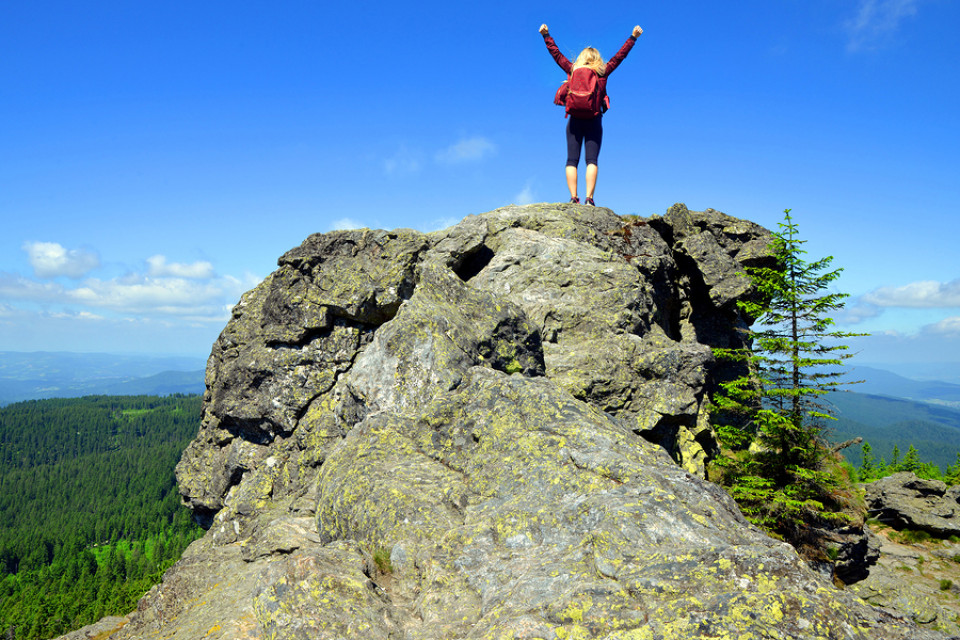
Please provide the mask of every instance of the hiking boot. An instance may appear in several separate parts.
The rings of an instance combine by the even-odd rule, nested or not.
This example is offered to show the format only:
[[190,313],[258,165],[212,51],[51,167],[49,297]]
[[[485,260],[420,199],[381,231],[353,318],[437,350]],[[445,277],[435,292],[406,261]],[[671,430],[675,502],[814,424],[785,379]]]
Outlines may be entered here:
[[585,204],[591,206],[595,206],[595,203],[593,199],[594,198],[588,197],[585,200]]
[[580,202],[579,197],[575,197],[572,197],[569,202],[573,204],[579,204]]

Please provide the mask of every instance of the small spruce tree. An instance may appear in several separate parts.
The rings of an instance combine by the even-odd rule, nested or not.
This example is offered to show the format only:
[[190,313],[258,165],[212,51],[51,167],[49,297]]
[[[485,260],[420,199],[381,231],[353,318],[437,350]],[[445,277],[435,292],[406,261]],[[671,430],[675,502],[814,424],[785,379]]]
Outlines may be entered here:
[[954,464],[948,466],[943,476],[944,481],[951,485],[960,484],[960,451],[955,455],[957,456],[956,461]]
[[877,469],[877,463],[870,444],[866,441],[864,441],[861,448],[861,464],[858,471],[861,480],[866,481],[874,479]]
[[920,458],[919,453],[915,447],[910,443],[908,450],[899,466],[899,470],[903,471],[912,472],[919,475],[924,465]]
[[751,348],[714,350],[718,358],[741,363],[747,372],[737,378],[721,385],[721,391],[713,397],[715,429],[726,454],[716,460],[720,478],[751,521],[795,543],[811,521],[845,520],[841,512],[854,493],[824,436],[825,422],[833,417],[822,396],[844,384],[839,366],[851,355],[840,341],[860,334],[836,330],[829,314],[842,308],[846,294],[827,291],[843,270],[830,268],[832,256],[807,263],[796,223],[787,211],[772,244],[777,266],[745,269],[759,293],[758,297],[738,303],[747,316],[758,319],[748,334]]

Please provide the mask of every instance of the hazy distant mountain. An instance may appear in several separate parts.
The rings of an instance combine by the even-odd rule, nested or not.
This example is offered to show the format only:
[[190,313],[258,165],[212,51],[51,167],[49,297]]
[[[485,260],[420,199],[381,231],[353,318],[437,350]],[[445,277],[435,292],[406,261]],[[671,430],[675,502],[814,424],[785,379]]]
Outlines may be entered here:
[[949,382],[911,379],[886,370],[863,366],[851,367],[850,376],[854,379],[861,379],[865,381],[849,388],[857,393],[889,396],[948,405],[960,410],[960,384],[954,384]]
[[864,362],[853,365],[854,369],[868,368],[891,372],[913,381],[939,381],[954,384],[960,384],[960,360],[954,362],[900,363]]
[[204,370],[192,371],[166,371],[150,376],[122,382],[106,387],[102,393],[106,395],[167,395],[176,393],[191,394],[196,394],[204,392]]
[[203,393],[205,359],[193,357],[137,356],[95,353],[47,352],[0,352],[0,405],[22,400],[61,397],[75,397],[87,395],[167,395],[173,393]]

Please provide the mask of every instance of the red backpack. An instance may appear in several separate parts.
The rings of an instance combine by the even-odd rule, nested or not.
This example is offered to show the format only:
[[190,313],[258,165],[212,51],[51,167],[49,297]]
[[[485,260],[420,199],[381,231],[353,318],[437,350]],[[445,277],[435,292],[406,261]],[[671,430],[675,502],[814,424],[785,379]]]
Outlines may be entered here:
[[603,110],[601,104],[599,82],[599,76],[594,70],[588,67],[580,67],[572,71],[570,76],[557,91],[554,102],[559,105],[565,105],[567,114],[579,118],[587,119],[596,117],[602,114]]

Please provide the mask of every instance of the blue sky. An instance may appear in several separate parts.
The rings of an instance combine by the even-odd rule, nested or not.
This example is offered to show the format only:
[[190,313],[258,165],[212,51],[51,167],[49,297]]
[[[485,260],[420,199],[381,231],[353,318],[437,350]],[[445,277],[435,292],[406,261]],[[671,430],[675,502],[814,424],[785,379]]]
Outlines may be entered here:
[[791,207],[811,258],[832,255],[845,272],[837,288],[852,295],[841,327],[875,334],[854,344],[864,362],[960,362],[960,262],[956,250],[960,195],[959,4],[951,0],[798,0],[719,2],[609,2],[586,11],[582,2],[401,3],[114,1],[83,3],[34,0],[0,5],[0,350],[57,350],[206,355],[239,296],[274,269],[277,257],[312,233],[353,226],[433,230],[506,204],[565,200],[563,115],[551,99],[562,77],[536,30],[544,21],[568,56],[591,44],[609,58],[638,23],[645,31],[631,54],[608,82],[613,109],[607,114],[596,201],[622,214],[661,214],[675,201],[697,210],[712,208],[774,228]]

